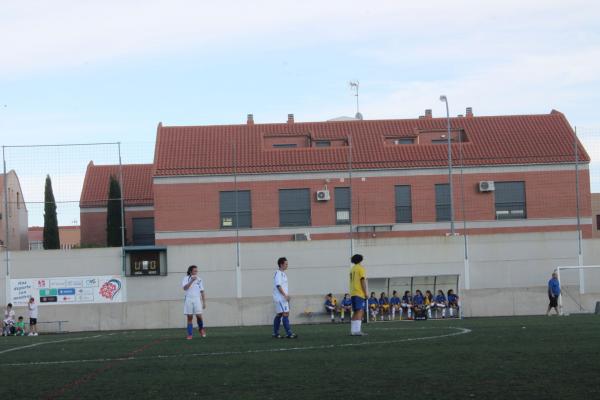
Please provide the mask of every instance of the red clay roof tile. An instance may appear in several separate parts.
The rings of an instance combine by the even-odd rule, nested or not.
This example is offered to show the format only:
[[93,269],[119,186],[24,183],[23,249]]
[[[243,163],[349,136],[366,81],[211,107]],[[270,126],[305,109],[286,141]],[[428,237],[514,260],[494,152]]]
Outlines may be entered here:
[[[153,168],[153,164],[129,164],[122,166],[124,185],[124,200],[125,206],[141,206],[153,204],[152,174]],[[110,176],[119,177],[119,165],[95,165],[91,161],[87,168],[80,200],[80,207],[106,207],[108,198]]]
[[[159,124],[155,152],[154,176],[233,174],[235,164],[239,173],[267,173],[336,170],[347,170],[349,160],[349,147],[270,149],[264,146],[264,136],[280,135],[285,136],[309,135],[312,140],[323,139],[352,138],[352,168],[357,169],[413,168],[443,167],[447,165],[447,146],[436,144],[391,145],[385,143],[385,136],[402,137],[414,137],[416,132],[436,130],[444,132],[447,122],[445,118],[424,119],[343,121],[241,125],[165,127]],[[563,114],[553,110],[550,114],[536,115],[459,117],[451,118],[451,126],[464,132],[466,139],[463,148],[464,165],[490,165],[564,163],[574,162],[574,133]],[[580,143],[579,146],[581,162],[589,162],[589,157]],[[453,158],[458,161],[459,145],[453,145]],[[234,142],[236,156],[238,163],[234,163]]]

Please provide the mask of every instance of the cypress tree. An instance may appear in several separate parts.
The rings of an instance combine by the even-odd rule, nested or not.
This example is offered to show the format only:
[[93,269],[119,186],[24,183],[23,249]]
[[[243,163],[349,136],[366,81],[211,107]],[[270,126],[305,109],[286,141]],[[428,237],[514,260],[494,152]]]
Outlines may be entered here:
[[112,247],[118,247],[122,246],[121,225],[122,227],[121,198],[121,190],[119,182],[113,175],[110,176],[109,191],[107,209],[107,246]]
[[49,175],[47,175],[45,183],[44,210],[43,249],[60,249],[60,243],[58,225],[56,208],[56,204],[53,192],[51,179]]

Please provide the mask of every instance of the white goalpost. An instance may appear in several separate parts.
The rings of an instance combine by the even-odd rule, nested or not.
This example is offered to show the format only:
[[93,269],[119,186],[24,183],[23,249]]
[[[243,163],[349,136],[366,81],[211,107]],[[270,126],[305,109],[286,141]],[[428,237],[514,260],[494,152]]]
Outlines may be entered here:
[[568,292],[565,274],[570,271],[577,270],[578,272],[578,279],[579,295],[584,295],[586,292],[585,288],[586,284],[586,271],[595,269],[600,271],[600,265],[593,265],[585,266],[581,265],[579,266],[560,266],[555,269],[560,285],[561,293],[558,299],[559,311],[561,315],[566,315],[570,314],[564,312],[563,299],[565,295],[578,306],[578,311],[583,313],[588,312],[594,312],[591,310],[586,310],[581,301],[581,298],[577,299],[572,294]]

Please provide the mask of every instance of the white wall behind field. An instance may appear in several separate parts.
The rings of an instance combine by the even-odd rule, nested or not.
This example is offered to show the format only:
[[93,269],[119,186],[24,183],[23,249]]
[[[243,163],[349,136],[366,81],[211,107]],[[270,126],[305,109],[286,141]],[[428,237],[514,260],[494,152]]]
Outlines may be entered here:
[[[188,265],[198,265],[209,298],[206,316],[210,325],[247,325],[268,323],[272,316],[272,279],[278,257],[285,256],[289,261],[290,292],[293,298],[292,315],[299,321],[304,308],[319,312],[325,292],[341,294],[347,291],[350,251],[348,240],[273,243],[244,243],[240,245],[242,299],[236,299],[236,244],[169,246],[167,250],[168,276],[126,277],[127,302],[121,304],[57,305],[40,307],[40,320],[69,319],[68,330],[144,328],[181,325],[183,293],[180,284]],[[464,291],[463,237],[396,238],[354,241],[354,251],[364,255],[368,276],[372,278],[442,275],[460,275],[460,288],[465,315],[508,315],[543,312],[545,301],[545,287],[551,273],[558,265],[577,265],[577,241],[575,232],[558,233],[534,233],[469,236],[471,291]],[[16,252],[10,252],[11,278],[61,277],[91,275],[119,275],[122,269],[120,248]],[[585,301],[590,308],[600,291],[600,270],[587,272]],[[584,264],[600,264],[600,242],[587,239],[584,243]],[[569,292],[577,292],[578,273],[564,274],[564,285],[570,285]],[[494,305],[483,307],[482,303],[487,293],[499,292]],[[6,296],[5,262],[1,266],[0,287],[2,298]],[[521,303],[524,298],[532,306],[528,308]]]
[[78,276],[99,275],[120,275],[122,270],[121,255],[121,248],[103,248],[97,249],[58,250],[10,252],[10,275],[12,279],[27,278],[44,278]]

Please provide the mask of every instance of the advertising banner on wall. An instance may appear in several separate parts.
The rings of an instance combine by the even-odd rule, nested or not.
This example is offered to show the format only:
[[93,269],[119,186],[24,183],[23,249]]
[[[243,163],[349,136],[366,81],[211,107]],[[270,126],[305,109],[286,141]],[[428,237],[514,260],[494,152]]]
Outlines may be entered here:
[[105,303],[117,303],[126,301],[125,294],[124,280],[121,276],[103,276],[67,277],[43,278],[11,279],[9,301],[15,306],[26,306],[30,297],[34,297],[37,303],[42,305],[82,304]]

